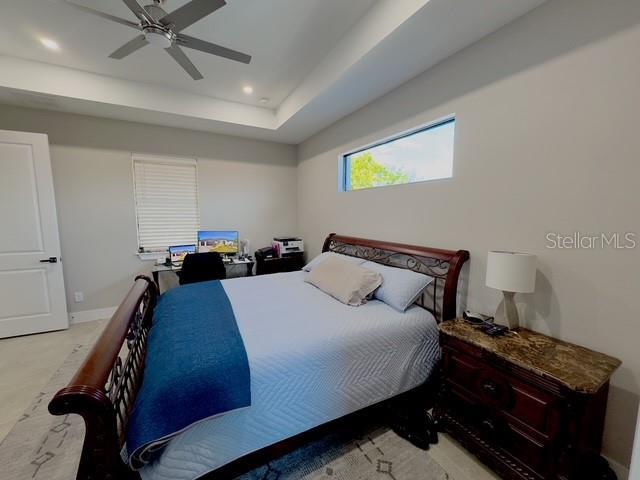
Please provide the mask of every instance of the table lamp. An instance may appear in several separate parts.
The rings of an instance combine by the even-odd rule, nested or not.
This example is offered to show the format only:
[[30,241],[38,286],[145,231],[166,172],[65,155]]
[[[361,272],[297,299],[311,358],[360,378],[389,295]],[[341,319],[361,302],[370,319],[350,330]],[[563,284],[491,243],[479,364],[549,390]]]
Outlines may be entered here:
[[517,309],[514,299],[515,293],[531,293],[535,290],[536,267],[537,257],[531,254],[505,251],[490,251],[487,257],[486,286],[503,291],[503,298],[496,311],[495,322],[507,326],[511,329],[519,327],[519,318]]

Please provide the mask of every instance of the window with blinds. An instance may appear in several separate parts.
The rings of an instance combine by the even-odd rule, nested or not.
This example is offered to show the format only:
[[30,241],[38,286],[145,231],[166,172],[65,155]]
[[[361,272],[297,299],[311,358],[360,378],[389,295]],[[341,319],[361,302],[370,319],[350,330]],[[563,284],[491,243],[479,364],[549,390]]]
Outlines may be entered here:
[[133,155],[133,164],[135,191],[135,198],[138,232],[138,245],[146,251],[166,250],[170,246],[196,244],[199,225],[199,215],[197,181],[197,164],[195,159],[178,159],[137,155]]

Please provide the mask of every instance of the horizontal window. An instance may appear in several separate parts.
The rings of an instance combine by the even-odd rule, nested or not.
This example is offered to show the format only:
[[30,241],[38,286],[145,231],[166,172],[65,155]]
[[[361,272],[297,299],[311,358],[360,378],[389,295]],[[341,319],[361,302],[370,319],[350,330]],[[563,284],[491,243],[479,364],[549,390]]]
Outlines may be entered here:
[[342,156],[342,190],[347,191],[433,180],[452,177],[453,165],[455,119],[451,119],[401,134]]

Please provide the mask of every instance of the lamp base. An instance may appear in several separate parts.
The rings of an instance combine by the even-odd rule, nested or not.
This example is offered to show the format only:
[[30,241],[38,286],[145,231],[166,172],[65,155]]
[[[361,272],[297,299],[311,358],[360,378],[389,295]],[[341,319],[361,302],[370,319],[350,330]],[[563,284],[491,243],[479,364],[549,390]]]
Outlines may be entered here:
[[517,308],[514,299],[515,293],[511,292],[503,291],[503,299],[498,306],[494,319],[495,323],[508,326],[511,331],[519,327],[519,317]]

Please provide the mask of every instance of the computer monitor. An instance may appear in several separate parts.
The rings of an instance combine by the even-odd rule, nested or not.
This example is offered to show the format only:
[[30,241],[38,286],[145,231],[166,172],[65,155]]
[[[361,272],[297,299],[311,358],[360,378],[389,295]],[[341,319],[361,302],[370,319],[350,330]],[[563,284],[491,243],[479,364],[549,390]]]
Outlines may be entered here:
[[172,263],[178,263],[182,262],[187,254],[192,253],[196,253],[196,245],[181,245],[179,246],[170,246],[169,251],[170,259]]
[[238,253],[239,249],[239,236],[237,231],[198,231],[198,252],[202,253],[207,252],[217,252],[223,255],[234,255]]

